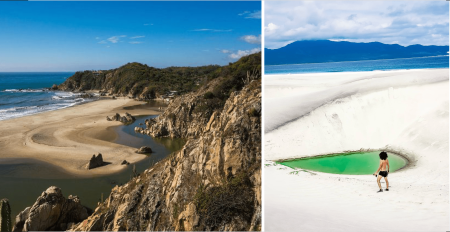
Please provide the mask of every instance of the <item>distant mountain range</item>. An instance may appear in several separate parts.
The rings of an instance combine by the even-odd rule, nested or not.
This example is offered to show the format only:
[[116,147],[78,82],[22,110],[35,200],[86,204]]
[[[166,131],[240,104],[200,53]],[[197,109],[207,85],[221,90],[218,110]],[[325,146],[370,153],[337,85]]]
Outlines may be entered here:
[[306,41],[297,41],[277,49],[265,49],[265,65],[295,64],[304,63],[316,63],[333,62],[350,61],[367,60],[388,59],[405,58],[444,55],[448,55],[449,46],[433,46],[411,45],[406,47],[396,44],[384,44],[379,42],[363,43],[357,43],[342,41],[339,42],[327,40],[310,40]]

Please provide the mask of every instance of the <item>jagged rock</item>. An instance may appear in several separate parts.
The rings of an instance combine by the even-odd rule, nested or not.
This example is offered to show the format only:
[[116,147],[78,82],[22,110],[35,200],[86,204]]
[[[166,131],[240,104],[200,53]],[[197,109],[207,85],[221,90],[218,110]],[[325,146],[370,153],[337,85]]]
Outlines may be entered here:
[[96,157],[95,154],[94,154],[88,163],[87,165],[86,163],[86,169],[92,169],[98,167],[105,165],[104,164],[103,160],[102,155],[100,152]]
[[58,86],[56,84],[53,84],[52,88],[51,86],[51,90],[58,90]]
[[135,121],[135,117],[128,113],[125,113],[125,116],[120,116],[119,112],[118,114],[117,112],[115,115],[111,117],[111,118],[107,116],[107,120],[110,121],[119,121],[125,124],[131,123]]
[[136,153],[141,154],[152,153],[152,149],[150,147],[144,146],[142,147],[136,151]]
[[196,226],[198,225],[200,217],[197,213],[195,204],[191,203],[187,206],[185,211],[181,212],[178,218],[179,223],[177,224],[176,231],[180,231],[182,228],[186,231],[194,231]]
[[92,94],[88,93],[84,93],[79,96],[82,98],[92,98],[95,96]]
[[131,163],[127,162],[129,161],[123,160],[121,164],[122,165],[128,165]]
[[66,230],[68,223],[79,223],[88,217],[87,209],[81,205],[80,199],[76,196],[69,196],[66,200],[64,197],[60,188],[53,186],[42,193],[31,207],[28,207],[16,216],[16,223],[13,230],[16,231],[47,231],[45,230],[55,231]]
[[116,97],[114,96],[112,96],[112,99],[116,99]]
[[11,231],[12,229],[11,212],[11,208],[9,204],[9,200],[7,199],[1,199],[0,202],[0,231]]
[[113,121],[120,121],[120,114],[116,113],[112,118]]

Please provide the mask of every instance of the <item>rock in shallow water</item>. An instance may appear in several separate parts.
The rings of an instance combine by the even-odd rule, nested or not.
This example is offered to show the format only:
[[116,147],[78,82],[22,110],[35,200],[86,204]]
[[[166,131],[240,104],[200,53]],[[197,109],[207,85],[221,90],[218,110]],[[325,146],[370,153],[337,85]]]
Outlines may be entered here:
[[144,146],[142,147],[138,150],[135,152],[139,154],[152,153],[152,149],[150,147]]
[[1,199],[0,202],[0,231],[11,231],[12,227],[11,216],[11,207],[10,207],[8,199]]

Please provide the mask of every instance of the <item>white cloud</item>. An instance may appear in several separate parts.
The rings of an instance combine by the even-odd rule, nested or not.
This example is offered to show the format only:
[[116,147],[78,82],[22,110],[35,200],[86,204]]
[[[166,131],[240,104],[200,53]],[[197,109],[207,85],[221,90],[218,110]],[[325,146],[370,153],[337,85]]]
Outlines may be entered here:
[[106,44],[108,42],[106,40],[102,40],[97,43],[101,44]]
[[243,40],[248,43],[253,44],[261,44],[261,35],[257,36],[253,35],[247,35],[243,36],[239,39]]
[[117,43],[121,40],[119,39],[127,36],[125,35],[122,35],[118,36],[113,36],[107,39],[109,41],[112,43]]
[[278,27],[277,25],[273,23],[269,23],[267,27],[265,27],[265,30],[268,32],[273,31],[279,28]]
[[98,40],[101,38],[99,37],[94,38],[97,40]]
[[200,32],[204,31],[219,32],[230,32],[233,30],[229,29],[225,30],[215,29],[195,29],[191,31]]
[[140,44],[144,42],[139,41],[132,41],[128,43],[133,44]]
[[255,11],[251,12],[249,11],[245,11],[243,12],[238,14],[239,16],[243,16],[244,18],[257,19],[261,19],[261,11]]
[[245,56],[256,53],[261,51],[261,48],[253,48],[255,49],[247,50],[238,50],[237,52],[233,53],[232,52],[229,56],[229,58],[234,59],[238,59],[244,56]]
[[146,36],[133,36],[135,37],[130,37],[130,39],[136,39],[143,38]]
[[145,26],[153,25],[154,24],[145,23],[147,24],[142,24]]
[[265,47],[270,48],[277,48],[298,40],[328,39],[358,42],[371,42],[376,41],[389,44],[398,43],[405,46],[413,44],[434,45],[448,45],[449,37],[449,10],[448,3],[444,1],[402,1],[398,2],[386,1],[364,1],[360,2],[350,1],[346,2],[336,1],[287,1],[283,2],[275,1],[265,1]]
[[224,49],[222,50],[221,51],[221,52],[227,54],[232,52],[229,50]]

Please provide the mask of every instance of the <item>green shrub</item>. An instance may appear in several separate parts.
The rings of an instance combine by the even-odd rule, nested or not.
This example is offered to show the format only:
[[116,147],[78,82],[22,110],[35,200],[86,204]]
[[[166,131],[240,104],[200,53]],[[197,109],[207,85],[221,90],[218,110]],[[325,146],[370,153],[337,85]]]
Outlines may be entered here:
[[234,217],[238,216],[247,221],[251,221],[254,208],[254,196],[253,187],[247,172],[242,172],[235,176],[230,176],[222,185],[213,187],[207,189],[202,185],[198,188],[194,198],[194,203],[201,217],[204,221],[204,225],[211,227],[212,230],[217,229],[223,223],[229,223]]
[[204,99],[211,99],[215,97],[215,95],[211,92],[206,92],[204,95]]
[[169,119],[173,121],[174,120],[176,119],[176,115],[174,113],[170,113],[168,116]]
[[260,117],[260,113],[254,108],[251,108],[248,112],[249,117]]

